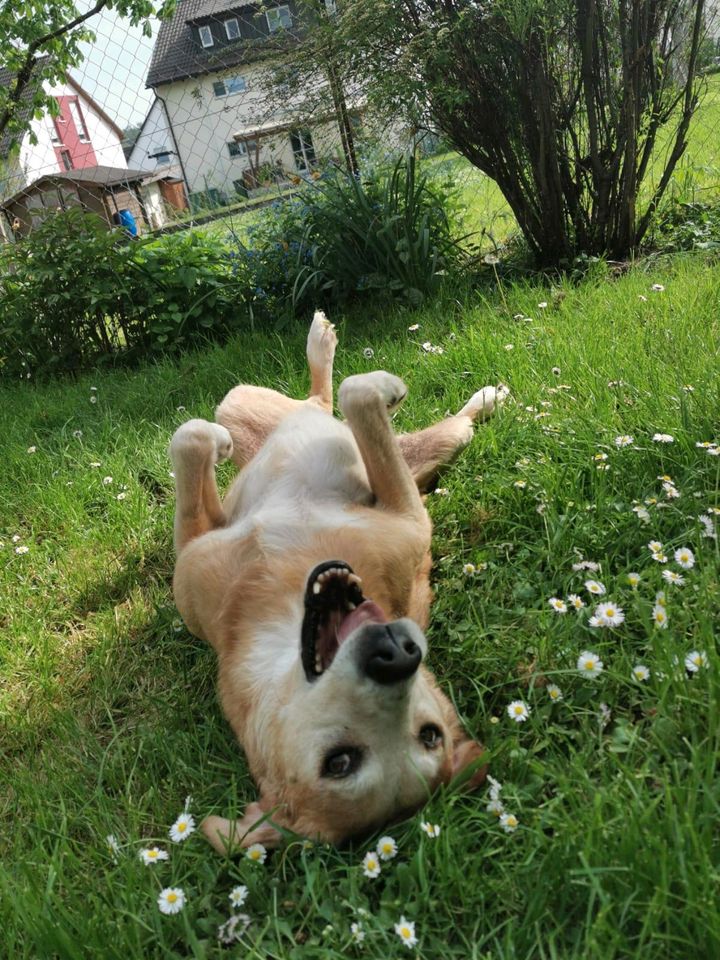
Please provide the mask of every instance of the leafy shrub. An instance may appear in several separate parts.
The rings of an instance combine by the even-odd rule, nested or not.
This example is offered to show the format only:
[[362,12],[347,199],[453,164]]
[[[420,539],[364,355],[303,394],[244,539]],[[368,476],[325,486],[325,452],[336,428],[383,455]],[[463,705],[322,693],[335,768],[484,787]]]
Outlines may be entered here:
[[436,185],[418,173],[414,157],[402,157],[390,168],[380,168],[356,177],[334,168],[325,172],[319,181],[310,183],[299,198],[276,203],[264,211],[263,219],[248,231],[249,245],[234,236],[234,259],[253,280],[252,296],[255,308],[301,312],[320,304],[336,304],[363,297],[388,297],[416,306],[437,289],[444,275],[459,259],[459,248],[453,239],[449,207],[449,189]]
[[122,230],[108,230],[102,219],[75,208],[49,217],[23,240],[5,247],[0,256],[0,372],[12,376],[72,370],[120,355],[131,358],[153,349],[171,349],[184,346],[211,330],[218,337],[232,329],[243,316],[242,291],[247,287],[219,244],[196,232],[131,241]]
[[658,219],[654,241],[659,248],[667,252],[696,249],[703,250],[720,250],[720,203],[678,202],[669,206]]

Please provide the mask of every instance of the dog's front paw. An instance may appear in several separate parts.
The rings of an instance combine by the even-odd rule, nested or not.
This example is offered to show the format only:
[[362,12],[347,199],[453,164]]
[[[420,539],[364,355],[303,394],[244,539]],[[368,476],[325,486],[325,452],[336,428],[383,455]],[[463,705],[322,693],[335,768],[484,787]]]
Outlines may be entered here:
[[505,401],[509,395],[509,388],[502,383],[497,386],[487,386],[476,392],[459,412],[457,416],[468,416],[472,420],[484,421],[490,418]]
[[179,427],[172,438],[170,446],[170,454],[174,464],[179,460],[196,459],[205,460],[209,458],[214,463],[219,463],[229,458],[233,451],[233,442],[229,431],[222,425],[199,419],[193,419]]
[[379,397],[389,414],[394,412],[404,400],[407,394],[407,387],[400,378],[385,371],[374,371],[369,373],[356,375],[346,378],[341,385],[338,394],[338,404],[343,415],[348,416],[348,411],[356,406],[371,402]]
[[337,341],[337,337],[334,326],[326,317],[322,311],[316,311],[308,334],[307,347],[307,354],[308,362],[311,367],[321,367],[333,363]]

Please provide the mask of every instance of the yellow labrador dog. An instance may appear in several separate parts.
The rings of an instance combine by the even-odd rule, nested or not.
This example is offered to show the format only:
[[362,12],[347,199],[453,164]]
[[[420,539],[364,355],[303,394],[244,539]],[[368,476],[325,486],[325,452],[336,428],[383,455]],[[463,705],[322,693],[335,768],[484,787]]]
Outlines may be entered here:
[[[396,437],[388,418],[407,395],[402,380],[382,370],[345,378],[338,391],[338,405],[346,421],[333,418],[332,368],[336,342],[334,327],[317,312],[308,335],[307,353],[312,383],[308,400],[298,401],[262,387],[240,386],[230,391],[216,411],[217,424],[195,419],[177,429],[170,446],[177,486],[174,589],[177,606],[191,632],[213,644],[219,663],[219,695],[226,716],[243,747],[260,795],[235,822],[212,816],[202,826],[209,840],[219,852],[260,843],[278,845],[283,830],[336,843],[373,831],[420,808],[439,785],[447,782],[481,755],[481,747],[464,735],[453,707],[423,665],[431,593],[429,585],[431,524],[420,493],[472,437],[474,420],[487,418],[504,398],[505,388],[484,387],[458,413],[418,433]],[[221,503],[214,476],[215,464],[230,456],[241,471]]]

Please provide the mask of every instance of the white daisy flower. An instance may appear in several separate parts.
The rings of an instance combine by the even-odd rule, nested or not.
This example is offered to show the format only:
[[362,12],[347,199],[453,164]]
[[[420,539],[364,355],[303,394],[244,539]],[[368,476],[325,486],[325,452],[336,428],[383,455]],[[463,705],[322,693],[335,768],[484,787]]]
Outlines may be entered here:
[[29,547],[26,545],[19,545],[21,546],[16,546],[14,552],[18,555],[23,555],[29,552]]
[[435,495],[440,496],[449,496],[449,489],[442,487],[437,487],[434,491]]
[[548,303],[544,301],[543,301],[537,304],[540,309],[546,309],[548,305]]
[[354,922],[350,924],[351,938],[353,943],[360,944],[364,941],[366,934],[359,922]]
[[636,572],[629,572],[626,576],[627,583],[632,587],[635,588],[638,586],[641,581],[640,575]]
[[577,668],[582,675],[591,678],[595,678],[600,675],[604,666],[598,655],[589,651],[583,651],[577,661]]
[[363,356],[367,359],[372,359],[374,356],[374,351],[371,347],[367,347],[363,349]]
[[599,706],[599,720],[601,727],[605,727],[610,721],[612,715],[611,711],[606,703],[601,702]]
[[240,941],[242,936],[249,926],[251,921],[250,917],[246,914],[232,914],[227,921],[218,927],[217,937],[220,942],[227,945]]
[[117,839],[113,834],[108,834],[105,839],[105,842],[111,854],[115,858],[120,854],[121,850],[120,845]]
[[615,437],[615,444],[618,448],[622,448],[630,445],[634,442],[634,438],[630,435],[622,435]]
[[665,570],[662,572],[662,576],[665,581],[672,584],[680,586],[685,583],[685,578],[680,574],[674,571],[670,570]]
[[682,569],[690,569],[694,566],[695,562],[693,551],[687,547],[681,547],[674,551],[674,560]]
[[470,563],[464,563],[462,570],[465,575],[468,576],[475,574],[476,568],[474,564]]
[[578,572],[582,570],[587,570],[591,572],[598,572],[600,569],[600,564],[587,560],[581,560],[581,561],[573,564],[572,567],[573,572]]
[[404,945],[411,948],[418,943],[418,939],[415,933],[415,922],[407,921],[405,917],[401,916],[399,923],[396,923],[394,927],[395,932],[400,938]]
[[157,847],[142,849],[138,855],[145,865],[150,865],[160,861],[167,861],[169,857],[168,852]]
[[594,580],[587,580],[583,583],[586,589],[591,595],[600,596],[606,594],[606,588],[601,582]]
[[90,403],[93,404],[97,403],[97,396],[93,393],[89,398]]
[[634,679],[640,682],[647,681],[650,676],[650,671],[646,665],[638,664],[632,668],[632,675]]
[[184,891],[180,888],[165,888],[160,892],[157,903],[161,913],[170,915],[179,913],[184,907],[186,900]]
[[650,289],[654,292],[662,292],[665,290],[665,286],[659,283],[653,283]]
[[684,392],[690,393],[694,392],[695,389],[693,385],[688,384],[684,384],[682,388]]
[[647,297],[643,295],[638,295],[638,299],[642,302],[647,302]]
[[650,521],[650,515],[646,507],[639,505],[635,505],[632,509],[638,517],[644,524],[648,524]]
[[439,355],[444,353],[444,348],[437,346],[433,345],[430,341],[427,341],[422,344],[423,351],[427,353]]
[[706,453],[710,456],[716,457],[720,456],[720,447],[713,445],[706,450]]
[[436,838],[440,835],[441,829],[439,825],[435,824],[426,821],[420,822],[420,828],[428,837],[432,838]]
[[378,841],[376,849],[378,855],[382,860],[387,861],[391,860],[397,855],[398,849],[395,839],[390,836],[383,836]]
[[128,494],[124,491],[119,493],[116,496],[116,500],[121,501],[125,500],[127,495]]
[[95,386],[91,386],[90,389],[91,392],[95,392],[97,391],[97,387]]
[[521,700],[511,701],[507,708],[508,716],[513,720],[518,723],[526,721],[530,713],[530,709],[524,701]]
[[708,449],[716,446],[715,442],[709,441],[696,441],[695,444],[696,448],[704,449]]
[[666,629],[668,621],[667,613],[664,606],[664,605],[658,603],[653,607],[652,616],[656,628],[661,629]]
[[595,608],[594,615],[601,626],[612,627],[617,626],[623,623],[625,619],[624,611],[615,604],[610,601],[600,604]]
[[669,444],[674,442],[674,436],[669,434],[661,433],[655,433],[651,439],[655,442]]
[[703,528],[702,536],[713,540],[717,539],[714,522],[711,516],[704,514],[697,517]]
[[547,691],[548,695],[552,701],[557,702],[563,700],[563,695],[561,690],[558,685],[552,684],[548,684]]
[[693,651],[685,657],[684,663],[687,670],[692,673],[696,673],[702,668],[708,668],[708,658],[706,652],[702,651]]
[[238,885],[231,890],[228,896],[232,908],[238,908],[242,906],[247,898],[248,894],[248,888],[244,885]]
[[662,551],[662,543],[656,540],[652,540],[647,544],[647,547],[652,553],[656,553]]
[[567,602],[570,606],[579,611],[585,607],[585,603],[584,602],[579,595],[573,593],[573,594],[568,595]]
[[655,598],[655,604],[660,606],[665,607],[667,602],[666,597],[664,590],[656,591]]
[[527,481],[523,480],[517,480],[512,483],[515,488],[522,489],[526,488],[527,484]]
[[195,822],[193,816],[185,812],[179,816],[175,822],[171,827],[169,831],[169,836],[172,841],[177,843],[186,839],[195,829]]
[[36,446],[30,446],[27,450],[28,455],[29,454],[35,454],[37,449]]
[[112,484],[113,480],[112,476],[105,476],[102,481],[103,485],[108,485]]
[[379,859],[375,851],[368,851],[363,858],[363,873],[366,877],[375,878],[380,875],[381,869]]
[[78,430],[73,431],[73,437],[77,439],[81,439],[83,435],[83,431],[78,429]]
[[246,858],[254,862],[262,864],[264,863],[267,857],[267,851],[264,845],[260,843],[254,843],[248,847],[245,854]]
[[498,799],[502,790],[502,784],[490,775],[488,774],[486,778],[489,785],[489,797],[494,800]]
[[20,535],[16,534],[12,535],[11,540],[14,543],[18,543],[21,539]]
[[560,367],[556,366],[553,366],[551,371],[554,375],[559,377],[561,375],[561,371]]
[[559,614],[565,614],[567,611],[567,605],[563,600],[556,597],[553,597],[548,600],[548,602],[553,609]]
[[654,561],[663,564],[667,562],[668,558],[666,554],[662,552],[654,552],[651,556]]
[[673,483],[665,481],[662,485],[667,499],[676,499],[681,496],[680,492]]
[[608,458],[608,454],[603,452],[599,452],[594,454],[592,459],[597,462],[605,462]]
[[486,806],[486,812],[498,817],[500,817],[505,811],[504,805],[500,799],[491,799]]
[[499,817],[499,822],[503,830],[507,833],[515,832],[519,825],[519,820],[513,813],[504,813]]
[[420,323],[415,323],[407,327],[409,332],[413,332],[417,331],[420,327]]

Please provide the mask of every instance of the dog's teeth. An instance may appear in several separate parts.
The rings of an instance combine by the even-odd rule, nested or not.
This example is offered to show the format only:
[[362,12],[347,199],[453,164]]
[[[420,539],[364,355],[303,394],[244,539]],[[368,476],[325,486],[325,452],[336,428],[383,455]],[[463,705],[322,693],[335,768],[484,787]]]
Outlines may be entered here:
[[348,601],[347,606],[350,611],[354,611],[356,609],[356,605],[353,603]]
[[320,574],[319,574],[317,578],[317,582],[321,583],[325,581],[327,579],[328,573],[329,572],[324,572]]
[[322,588],[320,583],[316,581],[313,585],[313,592],[314,594],[318,594],[320,593]]
[[349,573],[348,578],[349,582],[355,584],[359,586],[362,582],[361,578],[353,573]]
[[318,675],[322,673],[322,660],[320,654],[316,654],[315,661],[315,671]]

